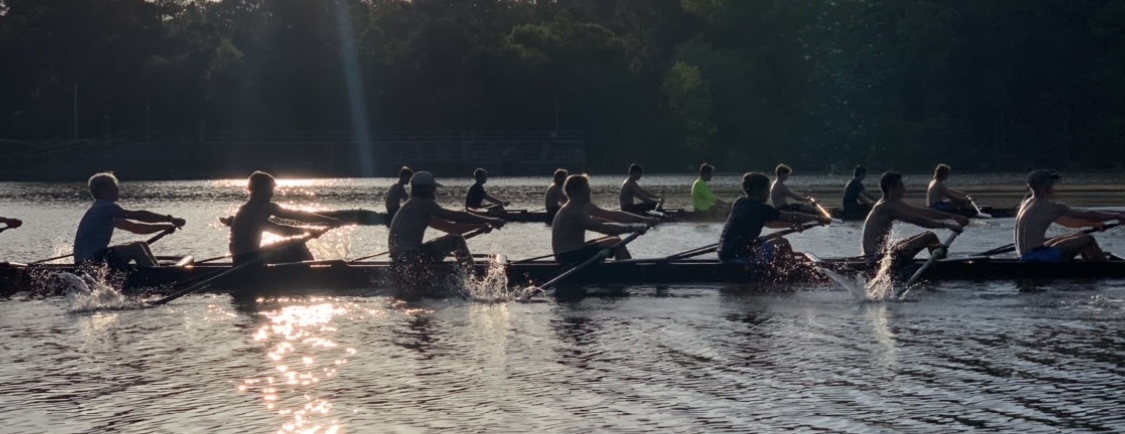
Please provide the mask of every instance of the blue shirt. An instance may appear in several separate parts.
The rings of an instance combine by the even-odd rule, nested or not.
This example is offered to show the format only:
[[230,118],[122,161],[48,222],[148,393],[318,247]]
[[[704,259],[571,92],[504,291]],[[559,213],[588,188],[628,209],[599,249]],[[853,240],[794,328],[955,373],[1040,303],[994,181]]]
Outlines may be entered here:
[[781,211],[763,201],[757,201],[744,197],[736,201],[719,238],[718,255],[721,260],[728,261],[749,256],[751,244],[760,236],[763,228],[767,222],[779,220]]
[[113,232],[115,228],[115,219],[125,211],[120,206],[113,202],[99,199],[94,202],[80,221],[73,246],[74,257],[75,263],[82,263],[96,258],[99,252],[109,247]]

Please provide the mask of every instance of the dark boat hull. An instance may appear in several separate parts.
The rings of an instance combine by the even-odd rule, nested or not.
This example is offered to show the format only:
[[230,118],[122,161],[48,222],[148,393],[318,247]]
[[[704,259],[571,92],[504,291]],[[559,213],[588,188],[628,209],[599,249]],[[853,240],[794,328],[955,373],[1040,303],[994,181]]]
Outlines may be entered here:
[[[572,286],[613,285],[739,285],[821,283],[827,281],[817,266],[845,274],[872,274],[878,265],[852,259],[843,258],[820,261],[796,261],[786,270],[723,264],[712,260],[640,261],[608,262],[576,274],[565,282]],[[244,269],[210,282],[207,292],[229,292],[249,290],[282,293],[334,293],[339,291],[397,287],[403,284],[402,273],[387,262],[351,264],[340,261],[319,261],[310,263],[278,265]],[[1015,260],[978,257],[937,261],[924,275],[924,280],[943,281],[1125,279],[1125,261],[1118,257],[1105,262],[1028,263]],[[119,288],[157,293],[167,293],[208,279],[232,268],[230,264],[145,268],[117,274],[113,282]],[[29,266],[3,263],[0,267],[0,287],[5,295],[21,291],[44,291],[50,287],[52,273],[76,271],[69,265]],[[502,265],[479,261],[473,273],[484,276],[491,267],[501,267],[511,287],[526,287],[548,281],[568,267],[546,261]],[[459,274],[452,262],[429,265],[423,273],[412,272],[409,283],[428,288],[445,288],[460,283]],[[899,276],[909,276],[923,261],[913,261],[899,269]]]

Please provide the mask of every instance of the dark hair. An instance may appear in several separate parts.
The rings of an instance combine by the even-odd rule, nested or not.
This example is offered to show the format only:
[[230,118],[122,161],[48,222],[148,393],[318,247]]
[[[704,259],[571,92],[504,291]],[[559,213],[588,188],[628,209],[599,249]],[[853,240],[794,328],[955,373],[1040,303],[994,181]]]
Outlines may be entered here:
[[853,170],[853,177],[858,177],[867,173],[867,169],[863,166],[861,165],[857,165]]
[[112,186],[117,185],[118,181],[113,172],[101,172],[90,177],[88,181],[88,187],[93,198],[100,199],[105,195],[107,189]]
[[583,174],[577,174],[575,175],[569,175],[564,182],[563,189],[566,196],[570,199],[581,187],[589,188],[589,181],[587,176]]
[[561,168],[555,170],[553,177],[553,182],[560,185],[565,182],[568,175],[568,170]]
[[944,179],[948,178],[951,168],[949,165],[943,163],[936,166],[933,176],[934,179],[944,180]]
[[644,169],[643,168],[640,164],[634,163],[628,167],[628,172],[629,174],[636,173],[643,173]]
[[400,182],[408,182],[413,175],[413,171],[410,167],[406,166],[402,166],[399,173],[399,178]]
[[713,173],[715,168],[711,165],[707,163],[703,163],[699,168],[699,172],[700,176],[701,176],[708,173]]
[[783,175],[787,175],[792,173],[792,169],[788,166],[785,164],[779,164],[775,169],[775,174],[779,176]]
[[260,191],[264,188],[276,185],[275,177],[263,171],[254,171],[248,178],[248,190],[252,193]]
[[752,192],[762,190],[769,190],[770,181],[767,175],[759,172],[751,172],[743,175],[742,184],[743,191],[748,195],[752,194]]
[[486,170],[482,168],[476,168],[473,173],[474,177],[477,181],[481,181],[482,179],[486,178],[488,174],[487,170]]
[[903,185],[902,177],[901,173],[895,172],[885,172],[880,179],[880,188],[884,196],[888,196],[891,189]]

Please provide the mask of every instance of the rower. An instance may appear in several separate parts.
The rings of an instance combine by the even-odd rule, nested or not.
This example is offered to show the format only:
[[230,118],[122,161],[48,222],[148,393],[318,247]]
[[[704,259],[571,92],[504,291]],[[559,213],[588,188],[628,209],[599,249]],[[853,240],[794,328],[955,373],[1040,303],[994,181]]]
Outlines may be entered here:
[[867,174],[867,169],[861,165],[856,165],[853,171],[853,178],[846,184],[843,196],[843,219],[856,219],[865,218],[872,206],[878,200],[874,196],[868,193],[862,183]]
[[971,198],[967,193],[949,188],[943,183],[948,179],[951,169],[949,165],[943,163],[936,166],[933,177],[928,186],[926,197],[927,206],[932,209],[944,212],[954,212],[972,209]]
[[1125,222],[1125,213],[1116,214],[1103,212],[1071,209],[1067,205],[1053,201],[1054,186],[1061,178],[1056,172],[1047,170],[1034,170],[1028,175],[1027,184],[1031,191],[1031,197],[1024,200],[1021,204],[1016,218],[1015,237],[1017,253],[1023,261],[1036,262],[1058,262],[1069,261],[1079,254],[1087,261],[1105,261],[1105,256],[1094,237],[1085,233],[1075,233],[1046,239],[1046,231],[1053,222],[1069,228],[1098,227],[1105,221],[1117,219]]
[[551,224],[562,205],[567,202],[567,198],[563,190],[563,186],[568,175],[568,170],[560,168],[554,172],[552,184],[547,189],[544,196],[546,215],[546,223]]
[[865,221],[862,236],[863,255],[870,260],[876,261],[888,253],[896,260],[911,259],[924,249],[934,250],[942,245],[936,234],[930,231],[907,238],[888,247],[889,238],[894,222],[900,221],[931,229],[945,228],[960,233],[969,222],[966,217],[942,212],[930,209],[911,206],[903,200],[906,190],[900,173],[888,172],[883,174],[880,180],[880,186],[883,196],[873,207]]
[[[467,191],[465,201],[465,210],[484,212],[490,215],[501,215],[504,211],[504,207],[511,203],[499,199],[490,195],[485,191],[484,186],[488,179],[488,172],[482,168],[477,168],[474,172],[475,183],[471,185]],[[487,200],[488,204],[484,204]]]
[[722,262],[746,265],[762,265],[792,257],[792,248],[786,239],[779,237],[763,242],[758,240],[764,227],[781,228],[815,222],[827,225],[831,223],[830,217],[789,211],[782,211],[766,203],[770,193],[770,180],[765,174],[758,172],[744,174],[742,181],[742,188],[745,195],[736,201],[719,237],[718,256]]
[[385,220],[388,227],[394,216],[400,207],[402,203],[409,199],[406,187],[414,173],[410,167],[404,166],[400,170],[398,181],[389,188],[386,194],[385,201],[385,206],[387,215]]
[[731,212],[731,204],[718,198],[717,196],[713,194],[709,186],[709,182],[713,177],[714,171],[714,167],[706,162],[700,166],[699,173],[699,178],[693,182],[691,190],[694,212],[720,217],[724,217]]
[[[631,232],[643,232],[660,222],[657,218],[646,217],[621,211],[610,211],[601,208],[591,202],[591,193],[588,176],[583,175],[569,175],[564,184],[564,191],[568,199],[567,203],[562,206],[552,223],[552,248],[557,262],[561,264],[571,264],[584,261],[598,254],[601,250],[618,244],[621,240],[615,236]],[[613,236],[605,239],[585,242],[587,230]],[[632,257],[626,247],[620,246],[612,253],[615,259],[627,259]]]
[[270,217],[332,227],[341,224],[337,219],[303,211],[288,209],[272,202],[276,185],[275,177],[265,172],[255,171],[248,177],[247,188],[249,195],[248,201],[240,207],[230,223],[230,237],[228,246],[234,265],[238,265],[254,260],[268,253],[267,263],[283,263],[307,261],[315,259],[305,243],[295,243],[273,252],[261,245],[263,232],[267,232],[283,236],[297,236],[305,234],[310,229],[280,224],[272,221]]
[[14,218],[0,217],[0,222],[6,225],[5,229],[10,228],[14,229],[19,227],[22,225],[22,221]]
[[[637,181],[643,176],[644,168],[639,164],[634,163],[629,166],[627,179],[622,184],[619,196],[619,204],[622,211],[635,214],[642,214],[659,209],[663,202],[663,199],[649,192],[638,185]],[[641,203],[634,203],[634,199],[639,199]]]
[[92,196],[95,200],[80,221],[73,245],[74,259],[76,265],[108,265],[115,268],[124,266],[132,262],[142,267],[151,267],[159,265],[147,243],[141,241],[109,247],[114,228],[137,234],[151,234],[163,231],[171,232],[181,227],[186,223],[184,219],[142,210],[126,210],[116,203],[119,199],[119,187],[117,178],[110,171],[92,175],[88,181],[88,187]]
[[786,200],[790,198],[804,202],[812,202],[812,197],[804,194],[798,194],[787,187],[785,183],[792,173],[792,169],[785,164],[779,164],[775,169],[776,178],[770,187],[769,196],[772,206],[782,211],[800,212],[812,214],[818,212],[813,207],[800,203],[788,204]]
[[[475,214],[445,209],[436,202],[436,189],[440,187],[432,173],[425,171],[414,172],[410,181],[411,189],[411,198],[399,209],[391,223],[388,240],[392,261],[402,264],[423,264],[442,261],[446,256],[453,256],[467,269],[471,269],[474,261],[462,234],[475,229],[501,228],[505,221],[501,219],[486,217]],[[423,244],[424,233],[429,226],[449,234]]]

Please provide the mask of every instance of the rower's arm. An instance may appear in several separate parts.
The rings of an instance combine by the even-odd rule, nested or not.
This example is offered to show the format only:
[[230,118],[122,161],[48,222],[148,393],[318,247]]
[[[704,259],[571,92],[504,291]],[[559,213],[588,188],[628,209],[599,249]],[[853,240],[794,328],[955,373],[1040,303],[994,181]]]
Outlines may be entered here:
[[320,224],[332,226],[338,226],[341,222],[337,219],[321,215],[315,213],[290,209],[275,205],[271,213],[273,216],[284,219],[297,221],[312,224]]
[[[183,220],[174,218],[170,215],[161,215],[149,211],[139,210],[123,210],[115,216],[118,219],[124,219],[133,220],[146,223],[176,223],[176,220]],[[177,226],[182,226],[182,222],[181,224],[177,224]]]
[[948,188],[943,185],[942,188],[941,195],[946,198],[956,201],[968,201],[968,194],[958,190]]
[[878,201],[878,198],[864,190],[860,193],[859,198],[862,203],[866,204],[871,205]]
[[646,217],[622,211],[613,211],[603,209],[591,203],[586,206],[586,211],[592,218],[620,223],[642,223],[651,225],[655,225],[659,221],[658,219]]
[[296,236],[306,234],[306,229],[293,226],[285,225],[270,221],[266,221],[262,227],[263,231],[282,236]]
[[491,195],[486,192],[484,198],[486,200],[496,204],[499,204],[503,205],[508,203],[504,201]]
[[[941,221],[947,219],[956,219],[960,224],[964,217],[962,217],[926,209],[917,208],[906,205],[898,206],[892,208],[892,218],[899,220],[921,227],[929,229],[953,229],[951,225]],[[965,225],[961,224],[958,229]]]
[[1121,214],[1116,214],[1090,210],[1074,210],[1065,205],[1059,204],[1063,208],[1061,211],[1061,217],[1056,220],[1056,223],[1062,226],[1072,228],[1080,228],[1096,226],[1098,224],[1109,220],[1120,219],[1125,216]]
[[783,194],[787,197],[800,201],[808,201],[809,199],[808,195],[801,195],[788,188],[788,186],[784,184],[781,185]]
[[630,225],[617,223],[612,223],[599,220],[589,215],[583,215],[581,222],[583,229],[600,233],[606,235],[618,235],[633,232],[637,229]]
[[960,215],[952,214],[943,212],[928,208],[922,208],[905,205],[906,212],[912,213],[928,219],[940,221],[941,220],[955,220],[963,226],[968,225],[968,218]]
[[450,210],[440,207],[435,204],[432,210],[432,215],[438,219],[446,220],[451,222],[481,225],[487,224],[497,228],[503,226],[504,220],[496,218],[490,218],[466,212]]
[[630,186],[633,188],[634,195],[640,198],[646,202],[659,202],[660,198],[634,183]]
[[22,221],[18,219],[12,218],[0,217],[0,223],[4,223],[8,227],[13,228],[17,228],[22,225]]
[[766,223],[765,227],[776,229],[792,227],[795,225],[809,223],[818,222],[826,225],[832,221],[826,217],[798,212],[780,212],[780,217],[776,220],[770,221]]
[[117,218],[119,219],[115,219],[115,228],[123,230],[140,235],[152,234],[175,227],[170,224],[155,224],[141,223],[125,219]]
[[428,224],[429,227],[450,234],[462,234],[480,228],[481,224],[458,223],[451,221],[438,218],[431,218]]

